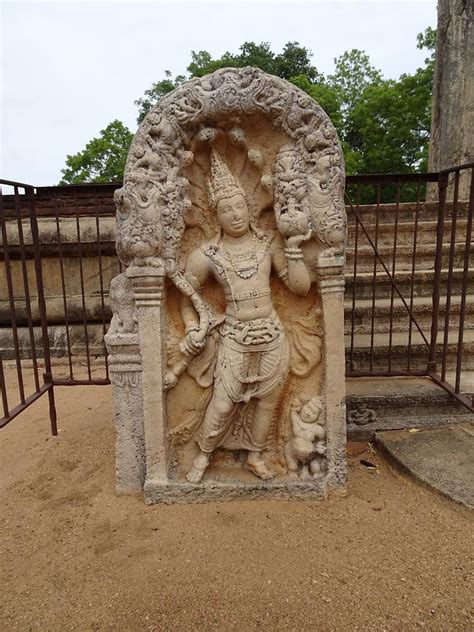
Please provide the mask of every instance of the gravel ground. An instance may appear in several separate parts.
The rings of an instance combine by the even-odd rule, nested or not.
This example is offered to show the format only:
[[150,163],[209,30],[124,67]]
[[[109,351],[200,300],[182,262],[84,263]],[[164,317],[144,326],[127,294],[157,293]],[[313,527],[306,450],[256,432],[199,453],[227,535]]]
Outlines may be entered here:
[[[49,437],[45,396],[0,433],[1,578],[0,630],[82,631],[293,630],[298,631],[391,630],[473,630],[473,515],[390,470],[383,460],[358,443],[350,446],[348,495],[322,503],[294,501],[242,501],[182,506],[145,506],[140,498],[114,496],[114,437],[110,387],[57,388],[60,437]],[[371,459],[379,466],[371,471],[359,463],[361,458]]]

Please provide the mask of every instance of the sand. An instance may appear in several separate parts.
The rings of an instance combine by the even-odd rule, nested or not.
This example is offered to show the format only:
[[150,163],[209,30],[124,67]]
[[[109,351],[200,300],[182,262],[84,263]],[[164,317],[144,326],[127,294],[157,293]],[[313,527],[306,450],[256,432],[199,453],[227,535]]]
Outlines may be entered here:
[[[0,432],[1,579],[0,630],[82,631],[291,630],[305,631],[384,630],[472,630],[473,515],[395,472],[365,445],[351,445],[348,495],[320,503],[289,501],[242,501],[181,506],[146,506],[140,497],[116,497],[114,493],[114,437],[110,387],[65,387],[56,389],[60,432],[57,438],[50,437],[45,396]],[[363,457],[379,465],[371,471],[359,463]]]

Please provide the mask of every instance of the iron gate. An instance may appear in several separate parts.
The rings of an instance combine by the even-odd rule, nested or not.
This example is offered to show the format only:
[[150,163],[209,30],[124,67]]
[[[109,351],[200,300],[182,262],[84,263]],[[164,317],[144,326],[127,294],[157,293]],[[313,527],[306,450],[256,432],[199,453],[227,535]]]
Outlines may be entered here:
[[[348,261],[346,271],[346,376],[428,376],[473,411],[472,385],[467,380],[474,372],[472,349],[474,345],[472,231],[474,204],[474,163],[436,173],[347,176],[346,195],[349,228]],[[107,298],[108,281],[121,270],[115,254],[113,192],[120,184],[36,188],[22,183],[0,180],[0,220],[4,277],[0,309],[0,385],[3,409],[2,428],[34,401],[48,392],[52,433],[57,434],[54,386],[110,384],[103,337],[110,317]],[[60,295],[49,296],[48,280],[59,277]]]

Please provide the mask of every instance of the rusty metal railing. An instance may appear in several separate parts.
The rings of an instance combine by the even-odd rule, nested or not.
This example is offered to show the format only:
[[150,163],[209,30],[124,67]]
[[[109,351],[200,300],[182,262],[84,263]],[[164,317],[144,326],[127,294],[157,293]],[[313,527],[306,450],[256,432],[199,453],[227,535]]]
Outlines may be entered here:
[[[345,184],[349,231],[346,274],[346,377],[375,376],[428,376],[473,410],[472,393],[474,386],[468,380],[474,373],[472,347],[474,343],[473,300],[474,268],[471,253],[473,210],[473,164],[437,173],[348,176]],[[0,304],[0,382],[3,413],[1,428],[42,395],[48,392],[52,432],[57,433],[54,386],[110,384],[104,337],[111,315],[108,306],[108,282],[121,270],[115,251],[113,191],[121,184],[34,188],[30,185],[0,180],[7,191],[0,191],[1,256],[4,276]],[[439,194],[439,198],[424,202],[427,186]]]
[[[474,261],[474,251],[472,241],[474,206],[474,162],[442,171],[439,180],[439,211],[437,229],[435,275],[433,294],[433,315],[431,333],[429,372],[431,378],[470,409],[474,411],[474,320],[472,312],[474,293],[473,283]],[[460,286],[458,314],[453,314],[453,288],[456,281],[455,274],[459,276]],[[442,268],[446,268],[446,292],[442,293]],[[455,364],[450,366],[449,357],[454,347]],[[449,202],[451,206],[449,227],[446,222]],[[443,261],[443,248],[446,242],[447,260]],[[440,307],[444,308],[444,318],[439,319]],[[437,343],[442,337],[442,344]]]
[[346,198],[349,228],[348,261],[346,298],[350,300],[350,331],[347,336],[347,360],[346,373],[347,377],[426,375],[430,347],[428,315],[431,311],[431,289],[434,278],[435,251],[426,234],[431,226],[436,227],[437,205],[426,206],[423,202],[427,184],[438,181],[438,173],[419,174],[375,175],[349,176],[346,183]]
[[[13,347],[15,370],[11,379],[7,380],[4,368],[4,353],[0,352],[0,387],[2,400],[3,416],[0,420],[0,428],[4,427],[31,404],[44,394],[48,393],[51,428],[53,435],[57,435],[57,422],[53,386],[50,344],[48,333],[38,225],[35,209],[35,188],[25,184],[0,179],[0,203],[1,255],[4,270],[3,289],[2,293],[7,303],[10,322],[11,343]],[[25,345],[19,334],[19,324],[26,322],[30,353],[25,355]],[[3,192],[6,187],[14,192],[9,196],[11,202],[7,218]],[[27,368],[21,360],[26,356],[31,360],[31,366]],[[33,315],[33,297],[37,305]]]

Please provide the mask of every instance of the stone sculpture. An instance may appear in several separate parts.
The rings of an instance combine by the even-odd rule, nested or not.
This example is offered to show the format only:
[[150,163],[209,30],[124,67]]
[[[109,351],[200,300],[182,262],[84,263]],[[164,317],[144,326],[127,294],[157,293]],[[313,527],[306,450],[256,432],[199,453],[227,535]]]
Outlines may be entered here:
[[289,472],[297,474],[302,466],[300,473],[301,478],[307,478],[310,474],[316,477],[322,475],[325,469],[326,437],[325,421],[322,414],[323,406],[321,399],[317,395],[303,404],[299,401],[292,407],[291,416],[292,439],[286,444],[285,453]]
[[220,70],[209,76],[193,80],[168,95],[143,120],[130,149],[122,189],[117,191],[117,250],[126,272],[112,282],[111,301],[114,316],[105,341],[109,350],[117,429],[117,478],[119,491],[137,491],[143,487],[148,502],[176,502],[240,496],[319,496],[345,485],[345,453],[343,280],[346,228],[343,194],[344,170],[340,146],[334,129],[326,114],[311,98],[291,84],[253,68]]

